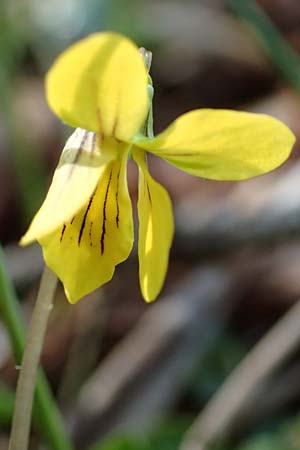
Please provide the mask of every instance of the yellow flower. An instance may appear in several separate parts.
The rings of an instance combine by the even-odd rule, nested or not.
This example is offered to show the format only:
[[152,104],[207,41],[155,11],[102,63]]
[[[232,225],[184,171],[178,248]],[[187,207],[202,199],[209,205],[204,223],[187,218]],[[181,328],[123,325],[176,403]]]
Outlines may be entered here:
[[48,102],[53,111],[64,121],[77,129],[68,140],[63,151],[46,199],[34,218],[20,244],[25,245],[35,240],[41,244],[46,263],[63,282],[68,300],[73,303],[111,279],[116,265],[128,258],[133,242],[133,225],[131,204],[127,184],[127,160],[131,153],[139,168],[139,194],[138,205],[139,227],[138,248],[140,281],[142,293],[146,301],[153,301],[160,292],[165,277],[174,228],[171,202],[166,190],[150,176],[147,166],[145,150],[160,157],[177,167],[196,176],[217,180],[242,180],[267,172],[281,165],[288,157],[295,139],[290,130],[279,121],[269,116],[226,110],[201,109],[184,114],[172,123],[164,132],[153,138],[146,137],[143,133],[150,105],[148,94],[148,73],[138,49],[130,40],[116,33],[96,33],[80,41],[61,54],[47,75],[46,84]]

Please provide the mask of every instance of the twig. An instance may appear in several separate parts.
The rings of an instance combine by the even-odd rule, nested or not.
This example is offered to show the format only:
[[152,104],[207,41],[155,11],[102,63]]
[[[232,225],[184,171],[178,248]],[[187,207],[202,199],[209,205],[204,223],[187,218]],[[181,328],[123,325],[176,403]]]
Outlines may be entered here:
[[238,366],[195,421],[184,437],[180,450],[204,450],[208,448],[210,444],[214,443],[224,435],[234,422],[240,412],[261,383],[296,349],[300,342],[300,301],[298,301],[284,316],[262,339]]

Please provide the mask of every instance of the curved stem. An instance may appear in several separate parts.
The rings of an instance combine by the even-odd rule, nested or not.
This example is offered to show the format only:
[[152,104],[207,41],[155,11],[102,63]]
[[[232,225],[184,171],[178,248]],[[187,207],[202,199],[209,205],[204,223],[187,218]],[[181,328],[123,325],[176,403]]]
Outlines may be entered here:
[[35,391],[36,376],[49,316],[53,306],[53,299],[57,283],[57,278],[46,266],[45,268],[42,277],[36,303],[34,309],[24,353],[16,392],[15,408],[10,439],[9,450],[27,450],[28,446],[34,391]]
[[[72,450],[73,446],[65,431],[63,421],[46,378],[42,370],[39,370],[36,386],[36,392],[33,411],[34,421],[37,425],[40,431],[52,450]],[[26,331],[16,294],[12,283],[5,269],[5,264],[4,257],[1,245],[0,246],[0,307],[1,317],[5,323],[17,363],[21,362],[25,341]]]

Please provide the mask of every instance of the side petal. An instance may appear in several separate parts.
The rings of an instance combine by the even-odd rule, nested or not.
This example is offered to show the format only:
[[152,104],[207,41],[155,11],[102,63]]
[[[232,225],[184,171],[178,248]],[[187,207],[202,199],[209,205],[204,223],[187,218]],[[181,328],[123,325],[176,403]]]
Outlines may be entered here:
[[54,63],[47,75],[46,84],[47,98],[50,106],[59,117],[71,126],[80,127],[109,136],[114,136],[121,141],[129,141],[138,132],[146,117],[148,109],[147,84],[148,77],[146,69],[137,47],[128,39],[116,33],[96,33],[74,44],[60,55]]
[[202,109],[193,111],[183,115],[176,120],[162,133],[153,139],[136,141],[136,145],[156,154],[175,166],[193,175],[216,180],[240,180],[250,178],[270,171],[281,165],[289,156],[295,140],[293,133],[280,121],[270,116],[250,113],[225,110]]
[[121,160],[117,160],[107,164],[96,189],[82,209],[70,220],[65,222],[58,230],[38,240],[43,249],[43,253],[46,264],[52,269],[63,283],[68,300],[72,303],[76,303],[81,298],[94,290],[111,279],[115,270],[115,266],[127,258],[131,250],[133,242],[133,227],[131,203],[128,191],[126,170],[127,160],[127,153]]
[[20,241],[21,245],[26,245],[39,238],[48,234],[56,229],[72,218],[76,212],[82,208],[94,191],[100,178],[104,171],[107,163],[117,156],[110,149],[100,151],[97,142],[96,134],[82,129],[77,129],[69,138],[63,150],[58,166],[55,171],[52,182],[45,200],[41,207],[35,216],[27,232]]
[[139,189],[138,206],[139,228],[138,248],[139,262],[139,274],[141,289],[144,298],[148,303],[156,299],[163,285],[167,270],[170,250],[174,232],[174,226],[172,206],[169,196],[166,190],[150,176],[145,159],[144,152],[138,149],[133,149],[133,156],[139,167]]

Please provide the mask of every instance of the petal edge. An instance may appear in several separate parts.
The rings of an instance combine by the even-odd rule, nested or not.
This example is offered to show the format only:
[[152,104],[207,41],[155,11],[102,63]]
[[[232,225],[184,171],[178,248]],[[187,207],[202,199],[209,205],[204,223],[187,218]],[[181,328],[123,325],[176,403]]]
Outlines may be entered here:
[[289,156],[295,141],[295,135],[280,121],[267,115],[225,110],[202,109],[189,112],[176,119],[166,130],[154,138],[150,139],[137,141],[136,145],[161,157],[173,165],[193,175],[214,180],[242,180],[266,173],[281,165]]
[[120,140],[128,142],[138,132],[146,117],[148,109],[147,84],[148,77],[146,69],[138,49],[132,41],[117,33],[105,32],[93,34],[77,42],[63,52],[56,60],[48,72],[46,79],[46,87],[48,103],[54,112],[64,121],[74,127],[79,127],[100,133],[106,136],[113,136]]
[[127,154],[120,160],[111,161],[107,164],[96,189],[82,209],[70,220],[66,222],[57,230],[39,240],[43,249],[43,253],[46,263],[56,274],[63,283],[67,297],[70,303],[75,303],[86,295],[110,280],[114,273],[116,265],[127,259],[133,244],[133,226],[131,204],[127,186]]
[[163,187],[150,176],[143,154],[144,152],[138,149],[133,149],[133,156],[139,167],[139,194],[138,205],[139,227],[138,247],[139,263],[139,274],[141,290],[146,303],[155,300],[162,288],[168,267],[169,254],[174,232],[174,225],[171,201],[167,192]]

